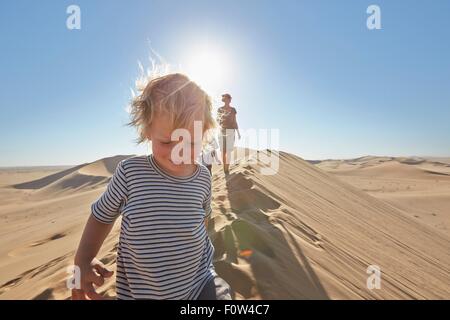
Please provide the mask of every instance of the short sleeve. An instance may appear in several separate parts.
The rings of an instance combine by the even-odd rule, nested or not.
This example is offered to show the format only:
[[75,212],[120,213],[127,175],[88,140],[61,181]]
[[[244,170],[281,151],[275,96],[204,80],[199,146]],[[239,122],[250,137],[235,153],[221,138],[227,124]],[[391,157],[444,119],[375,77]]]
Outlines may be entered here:
[[115,172],[112,177],[105,191],[98,200],[93,203],[91,207],[91,211],[93,216],[100,222],[109,224],[114,222],[116,218],[120,215],[120,211],[127,200],[128,189],[127,188],[127,182],[124,168],[123,167],[123,160],[117,166]]
[[203,203],[203,208],[205,211],[205,218],[210,218],[211,212],[212,214],[211,203],[211,184],[209,184],[208,189],[207,196],[206,194],[205,199]]

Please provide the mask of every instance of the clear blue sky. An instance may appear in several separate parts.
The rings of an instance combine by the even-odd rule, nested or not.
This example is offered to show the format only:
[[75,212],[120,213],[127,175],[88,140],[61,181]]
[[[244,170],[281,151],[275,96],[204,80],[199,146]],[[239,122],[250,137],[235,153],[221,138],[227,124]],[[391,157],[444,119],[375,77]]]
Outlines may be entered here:
[[[78,164],[117,154],[145,153],[147,147],[134,145],[135,131],[123,125],[129,120],[125,108],[130,99],[130,89],[139,73],[137,61],[147,62],[150,44],[171,65],[185,64],[200,47],[208,46],[220,51],[227,61],[227,78],[216,86],[217,91],[227,91],[233,95],[233,103],[238,109],[238,120],[242,128],[280,128],[280,149],[294,153],[308,159],[357,157],[363,155],[419,155],[450,156],[450,1],[367,1],[363,0],[345,1],[176,1],[2,1],[0,16],[0,120],[0,166]],[[75,3],[81,7],[81,30],[67,30],[66,25],[66,7]],[[381,7],[382,31],[366,29],[367,8],[372,3]]]

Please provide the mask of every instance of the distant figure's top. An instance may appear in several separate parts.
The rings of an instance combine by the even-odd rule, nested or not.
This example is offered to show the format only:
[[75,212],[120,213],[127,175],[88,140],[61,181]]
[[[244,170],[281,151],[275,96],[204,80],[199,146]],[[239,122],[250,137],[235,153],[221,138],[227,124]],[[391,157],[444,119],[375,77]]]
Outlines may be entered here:
[[234,107],[225,108],[227,107],[223,106],[218,109],[217,121],[218,119],[219,124],[222,129],[237,129],[236,115],[237,111]]
[[92,215],[102,223],[112,223],[121,214],[122,220],[117,259],[117,267],[116,286],[118,299],[184,299],[195,300],[206,283],[216,275],[212,262],[213,254],[213,246],[205,228],[204,219],[211,214],[211,177],[206,167],[198,165],[197,170],[190,177],[176,177],[163,172],[151,155],[131,157],[120,162],[105,192],[92,206]]

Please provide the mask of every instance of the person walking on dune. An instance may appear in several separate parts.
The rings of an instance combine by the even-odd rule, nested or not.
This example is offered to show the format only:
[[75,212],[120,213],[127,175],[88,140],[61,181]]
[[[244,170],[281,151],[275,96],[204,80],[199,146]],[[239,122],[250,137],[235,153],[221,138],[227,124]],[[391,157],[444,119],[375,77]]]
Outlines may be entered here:
[[229,166],[231,159],[231,154],[234,149],[235,139],[235,133],[237,133],[239,139],[241,138],[240,133],[238,127],[236,116],[237,112],[235,108],[230,105],[232,98],[230,94],[226,93],[222,95],[222,102],[224,102],[224,106],[223,106],[218,109],[217,120],[220,126],[219,139],[219,144],[222,155],[222,160],[224,172],[227,175],[229,172]]
[[[148,82],[131,104],[132,125],[138,129],[140,142],[151,142],[152,154],[127,158],[119,163],[105,191],[91,206],[91,212],[75,256],[75,264],[78,268],[79,286],[72,290],[72,300],[105,299],[95,289],[113,274],[99,263],[95,258],[118,216],[122,216],[117,253],[117,265],[116,286],[117,298],[121,300],[232,300],[231,286],[216,273],[213,263],[214,248],[208,233],[208,224],[211,214],[211,176],[206,167],[194,161],[198,155],[207,131],[215,126],[210,98],[199,86],[184,75],[176,73],[156,78]],[[195,134],[196,122],[201,124],[201,135]],[[174,132],[183,132],[187,135],[175,138]],[[173,152],[181,146],[181,152]]]

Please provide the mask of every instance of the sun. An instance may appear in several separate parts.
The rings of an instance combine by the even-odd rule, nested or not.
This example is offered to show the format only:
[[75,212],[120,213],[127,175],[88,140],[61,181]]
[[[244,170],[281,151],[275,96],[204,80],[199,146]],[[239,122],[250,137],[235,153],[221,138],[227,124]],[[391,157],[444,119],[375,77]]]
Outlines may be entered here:
[[184,72],[194,81],[210,94],[218,94],[227,89],[231,67],[230,63],[225,54],[218,50],[210,47],[203,47],[192,52],[192,53],[187,59],[184,68]]

